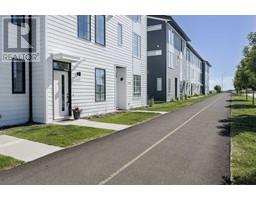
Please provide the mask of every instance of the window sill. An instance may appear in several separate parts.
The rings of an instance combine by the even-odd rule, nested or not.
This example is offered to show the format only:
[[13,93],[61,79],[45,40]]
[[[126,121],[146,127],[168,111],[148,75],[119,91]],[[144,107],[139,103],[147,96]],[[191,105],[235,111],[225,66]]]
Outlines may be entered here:
[[97,43],[95,40],[95,44],[102,47],[106,47],[106,44]]
[[135,58],[139,60],[141,60],[141,57],[133,56],[133,58]]
[[95,103],[99,103],[106,102],[106,100],[95,100]]
[[91,42],[91,38],[89,39],[84,38],[77,36],[77,39],[83,41],[87,42]]

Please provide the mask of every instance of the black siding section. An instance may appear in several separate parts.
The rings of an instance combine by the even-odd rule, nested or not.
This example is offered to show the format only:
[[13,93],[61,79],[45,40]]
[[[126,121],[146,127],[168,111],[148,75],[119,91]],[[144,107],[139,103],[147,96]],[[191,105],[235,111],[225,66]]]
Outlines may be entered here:
[[202,94],[206,95],[205,94],[207,93],[204,91],[206,91],[205,84],[206,70],[206,63],[204,62],[202,62]]
[[[148,73],[148,85],[147,83],[148,98],[153,98],[157,101],[166,101],[166,25],[164,21],[161,21],[152,19],[148,19],[147,24],[149,25],[147,26],[153,25],[162,24],[162,30],[152,31],[148,32],[147,35],[147,49],[148,51],[153,50],[162,50],[162,55],[160,56],[151,56],[147,57]],[[157,78],[161,78],[160,77],[162,78],[162,91],[157,91]]]

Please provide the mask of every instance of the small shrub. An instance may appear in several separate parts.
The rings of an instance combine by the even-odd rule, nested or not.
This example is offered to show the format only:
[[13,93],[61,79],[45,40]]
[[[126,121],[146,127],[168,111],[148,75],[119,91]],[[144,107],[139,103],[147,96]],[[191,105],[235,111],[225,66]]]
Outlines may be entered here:
[[148,102],[149,107],[152,107],[154,104],[154,98],[150,98]]

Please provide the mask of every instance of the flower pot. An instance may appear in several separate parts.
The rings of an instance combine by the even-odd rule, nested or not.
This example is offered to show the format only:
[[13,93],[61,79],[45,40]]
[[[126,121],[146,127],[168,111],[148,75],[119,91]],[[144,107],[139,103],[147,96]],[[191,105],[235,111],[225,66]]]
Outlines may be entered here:
[[73,115],[75,120],[76,120],[80,119],[80,110],[73,110]]

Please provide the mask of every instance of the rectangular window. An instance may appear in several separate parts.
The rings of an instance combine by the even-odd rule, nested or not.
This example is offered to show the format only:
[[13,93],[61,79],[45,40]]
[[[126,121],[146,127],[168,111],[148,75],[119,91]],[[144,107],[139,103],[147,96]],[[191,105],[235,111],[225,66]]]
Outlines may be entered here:
[[139,58],[141,58],[141,37],[135,33],[133,33],[133,56]]
[[133,85],[134,93],[133,91],[134,96],[141,96],[141,76],[139,75],[134,75],[133,78]]
[[173,44],[173,31],[172,31],[168,29],[167,34],[167,40],[169,41],[166,41],[170,44]]
[[161,78],[157,78],[157,91],[162,91],[162,78],[160,77]]
[[118,35],[117,33],[118,37],[118,46],[122,46],[123,42],[123,37],[122,33],[123,35],[122,24],[118,23],[117,30]]
[[182,40],[178,35],[177,33],[173,32],[174,42],[174,48],[179,51],[182,51],[182,44],[183,46]]
[[78,25],[78,37],[81,38],[88,40],[92,39],[91,38],[91,19],[90,15],[80,15],[77,17],[78,23],[77,21]]
[[105,16],[103,15],[96,15],[95,18],[95,42],[97,43],[105,46]]
[[12,62],[12,93],[19,93],[24,94],[25,92],[25,61],[23,60],[19,60],[13,59]]
[[171,93],[171,79],[168,79],[168,93]]
[[25,24],[25,15],[11,15],[11,23],[17,25],[17,26],[21,26],[24,27],[25,26],[24,22]]
[[141,15],[132,15],[132,20],[137,23],[141,23]]
[[105,70],[103,69],[96,68],[95,71],[95,99],[97,102],[101,101],[105,101],[106,99],[106,88],[105,84],[106,80],[105,81],[106,77]]

